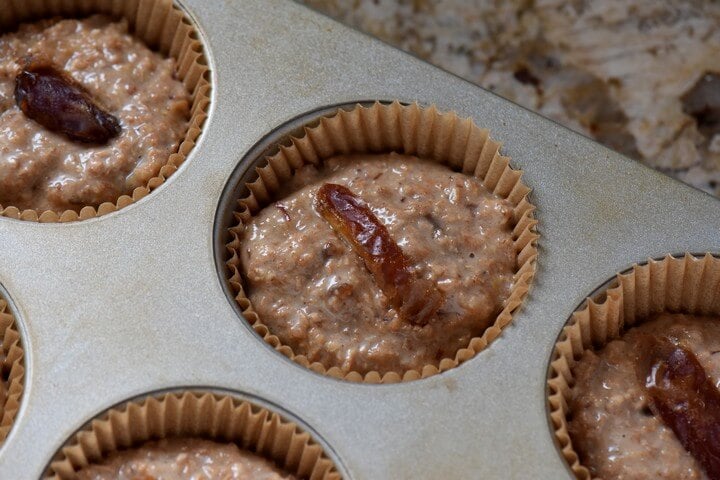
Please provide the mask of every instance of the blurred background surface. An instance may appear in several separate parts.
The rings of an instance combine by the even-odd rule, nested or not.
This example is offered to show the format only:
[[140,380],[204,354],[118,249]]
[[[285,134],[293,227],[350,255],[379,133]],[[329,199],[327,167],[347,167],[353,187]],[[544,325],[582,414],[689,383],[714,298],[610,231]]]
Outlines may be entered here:
[[720,195],[720,1],[714,0],[299,0],[305,4],[563,124],[645,164],[713,194]]

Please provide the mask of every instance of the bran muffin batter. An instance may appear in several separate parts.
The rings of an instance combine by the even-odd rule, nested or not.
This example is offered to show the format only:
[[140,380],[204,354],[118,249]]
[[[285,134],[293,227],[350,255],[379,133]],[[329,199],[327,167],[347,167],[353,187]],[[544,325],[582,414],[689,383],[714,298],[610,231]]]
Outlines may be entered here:
[[77,480],[297,480],[294,476],[283,472],[269,461],[250,452],[239,449],[235,444],[222,444],[206,440],[178,438],[150,442],[138,448],[115,452],[100,464],[94,464],[78,472]]
[[[395,153],[384,155],[358,155],[328,159],[320,169],[307,165],[296,172],[277,202],[266,207],[247,225],[242,236],[241,261],[249,298],[260,319],[282,343],[291,347],[296,355],[304,355],[312,362],[320,362],[328,368],[336,366],[347,372],[401,372],[438,364],[441,359],[453,356],[493,323],[510,293],[517,261],[512,236],[512,205],[488,191],[477,178],[455,172],[442,165]],[[314,205],[316,191],[326,182],[347,187],[367,204],[411,262],[414,273],[433,282],[444,298],[444,303],[427,325],[421,326],[402,321],[360,258],[317,212]]]
[[612,341],[599,351],[587,350],[574,368],[575,384],[570,405],[569,429],[575,449],[579,453],[582,464],[589,468],[593,478],[646,480],[655,479],[671,479],[684,480],[708,478],[695,458],[687,452],[670,428],[649,409],[646,391],[636,373],[637,355],[644,334],[661,334],[676,340],[691,349],[715,385],[720,381],[720,323],[717,319],[677,314],[660,314],[629,330],[620,338]]
[[[83,20],[55,20],[21,25],[17,31],[0,36],[0,205],[43,211],[79,210],[85,206],[97,206],[104,202],[115,202],[119,197],[147,184],[148,180],[155,176],[176,150],[187,128],[189,114],[190,96],[181,82],[174,77],[174,61],[152,51],[139,40],[129,35],[126,21],[112,22],[108,17],[94,16]],[[40,55],[68,74],[120,121],[122,133],[103,146],[74,142],[65,136],[52,132],[25,116],[16,104],[14,96],[15,80],[24,57]]]

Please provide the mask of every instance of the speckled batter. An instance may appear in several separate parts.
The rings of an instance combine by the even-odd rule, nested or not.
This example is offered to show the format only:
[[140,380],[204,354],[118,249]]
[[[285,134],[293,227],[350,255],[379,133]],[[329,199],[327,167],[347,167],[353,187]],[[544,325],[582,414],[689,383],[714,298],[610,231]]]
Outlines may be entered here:
[[576,383],[570,405],[572,417],[568,425],[574,447],[580,455],[582,464],[589,468],[594,478],[628,480],[672,479],[676,480],[707,479],[700,465],[682,446],[671,429],[665,426],[649,409],[644,388],[637,377],[634,367],[642,333],[660,333],[676,339],[691,349],[716,385],[720,380],[720,319],[668,314],[661,314],[630,330],[619,339],[611,342],[598,352],[586,351],[574,370]]
[[252,453],[240,449],[234,444],[222,444],[200,439],[171,439],[148,443],[139,448],[121,451],[113,454],[101,464],[92,465],[77,473],[77,480],[296,480],[295,476],[283,472],[269,461]]
[[[451,357],[494,322],[510,292],[516,267],[516,258],[511,229],[512,205],[489,192],[477,178],[457,173],[443,166],[412,157],[390,154],[331,158],[320,171],[311,166],[304,167],[295,174],[279,201],[263,209],[247,226],[242,239],[241,260],[251,302],[263,323],[297,354],[306,355],[310,361],[339,367],[346,372],[401,372],[431,364],[437,365],[442,358]],[[362,261],[319,215],[313,207],[315,192],[324,183],[342,184],[365,201],[386,227],[420,275],[433,281],[446,298],[436,317],[422,328],[400,320]]]
[[[126,22],[113,23],[105,17],[96,16],[83,20],[46,21],[21,26],[18,31],[0,37],[0,205],[43,211],[79,210],[85,205],[96,206],[104,202],[115,202],[122,194],[131,194],[135,188],[146,185],[149,179],[155,176],[176,150],[187,128],[190,96],[180,81],[173,77],[174,61],[150,50],[142,42],[128,34]],[[16,105],[14,96],[15,78],[20,68],[18,61],[27,54],[40,54],[68,73],[91,93],[95,99],[120,120],[123,133],[106,145],[96,146],[73,142],[62,135],[53,133],[26,117]]]

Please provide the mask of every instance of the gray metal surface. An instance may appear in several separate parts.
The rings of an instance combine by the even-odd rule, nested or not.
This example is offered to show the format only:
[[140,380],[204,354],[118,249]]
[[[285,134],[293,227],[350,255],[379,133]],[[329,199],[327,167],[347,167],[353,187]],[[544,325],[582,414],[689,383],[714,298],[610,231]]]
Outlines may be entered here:
[[[279,405],[307,423],[329,444],[348,479],[436,479],[440,478],[547,479],[570,478],[548,427],[545,386],[549,354],[565,320],[584,297],[618,271],[637,261],[671,252],[720,252],[720,206],[715,199],[649,170],[563,128],[465,82],[286,0],[183,0],[202,30],[213,68],[214,103],[202,140],[186,163],[162,187],[135,205],[98,219],[65,225],[32,223],[0,218],[0,278],[18,315],[27,354],[26,389],[16,423],[0,454],[0,479],[37,479],[61,444],[90,418],[122,400],[162,388],[201,386],[237,390]],[[310,373],[268,348],[238,317],[223,288],[214,257],[214,223],[223,188],[245,154],[271,130],[307,112],[324,106],[377,98],[437,104],[442,110],[454,110],[491,130],[533,190],[541,234],[539,268],[533,289],[513,324],[484,352],[460,367],[425,380],[395,385],[373,386],[342,382]]]

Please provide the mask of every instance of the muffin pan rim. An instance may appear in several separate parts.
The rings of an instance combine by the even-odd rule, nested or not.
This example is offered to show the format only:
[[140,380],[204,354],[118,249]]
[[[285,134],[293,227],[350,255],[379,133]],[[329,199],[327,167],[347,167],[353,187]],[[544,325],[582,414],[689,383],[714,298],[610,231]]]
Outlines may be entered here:
[[[189,162],[185,173],[176,177],[172,188],[104,223],[80,222],[83,228],[34,229],[16,222],[0,222],[0,235],[7,240],[7,252],[0,251],[0,281],[11,287],[16,298],[45,300],[23,304],[35,365],[21,429],[0,453],[0,474],[15,478],[35,477],[54,451],[46,443],[62,443],[69,435],[68,425],[78,425],[106,405],[156,388],[200,383],[246,391],[278,403],[307,420],[340,455],[352,478],[428,478],[473,472],[486,478],[565,478],[565,468],[546,433],[545,366],[556,332],[588,290],[637,258],[682,249],[705,251],[720,249],[720,241],[705,224],[692,221],[698,211],[706,212],[705,221],[720,222],[717,200],[668,179],[510,103],[292,3],[279,0],[237,0],[220,3],[186,0],[186,4],[207,29],[209,44],[215,55],[217,96],[214,128],[205,132],[201,161]],[[541,275],[516,318],[519,328],[509,327],[483,359],[425,380],[370,390],[347,382],[333,382],[288,367],[237,326],[237,314],[229,307],[217,275],[212,244],[213,219],[222,190],[237,159],[271,128],[318,105],[342,103],[357,98],[399,98],[434,104],[472,118],[493,132],[533,187],[533,199],[542,220]],[[114,341],[101,365],[111,366],[120,345],[139,354],[121,356],[124,367],[114,372],[118,385],[108,383],[106,371],[92,365],[106,336]],[[86,353],[77,347],[61,351],[43,340],[68,335],[63,326],[97,338]],[[83,393],[53,388],[64,363],[77,369]],[[32,275],[42,266],[23,255],[42,251],[44,272],[63,268],[63,285]],[[651,203],[661,192],[669,203],[663,214],[674,221],[662,220]],[[592,235],[597,224],[614,235],[599,239]],[[60,393],[67,407],[60,409],[49,400]],[[62,326],[49,321],[57,316],[56,307],[63,309]],[[583,234],[586,243],[563,237],[568,233]],[[593,174],[613,188],[595,188]],[[292,74],[304,65],[314,65],[299,78]],[[238,131],[237,111],[249,118]],[[158,349],[151,339],[160,339],[171,348]],[[580,280],[568,263],[582,265]],[[514,364],[514,375],[509,375],[502,362]],[[88,274],[76,269],[91,260]],[[109,262],[106,255],[116,255],[124,262]],[[572,249],[588,245],[591,255]],[[168,302],[168,291],[183,292]],[[236,79],[243,80],[243,92],[237,89]],[[87,318],[97,313],[108,321]],[[392,75],[373,75],[378,71],[392,71]],[[641,237],[640,247],[628,242]],[[43,431],[35,424],[45,419]],[[663,227],[663,236],[651,235]],[[568,288],[559,297],[557,287]],[[121,231],[123,242],[112,235]],[[646,216],[635,221],[638,210]],[[223,130],[239,134],[225,137]]]

